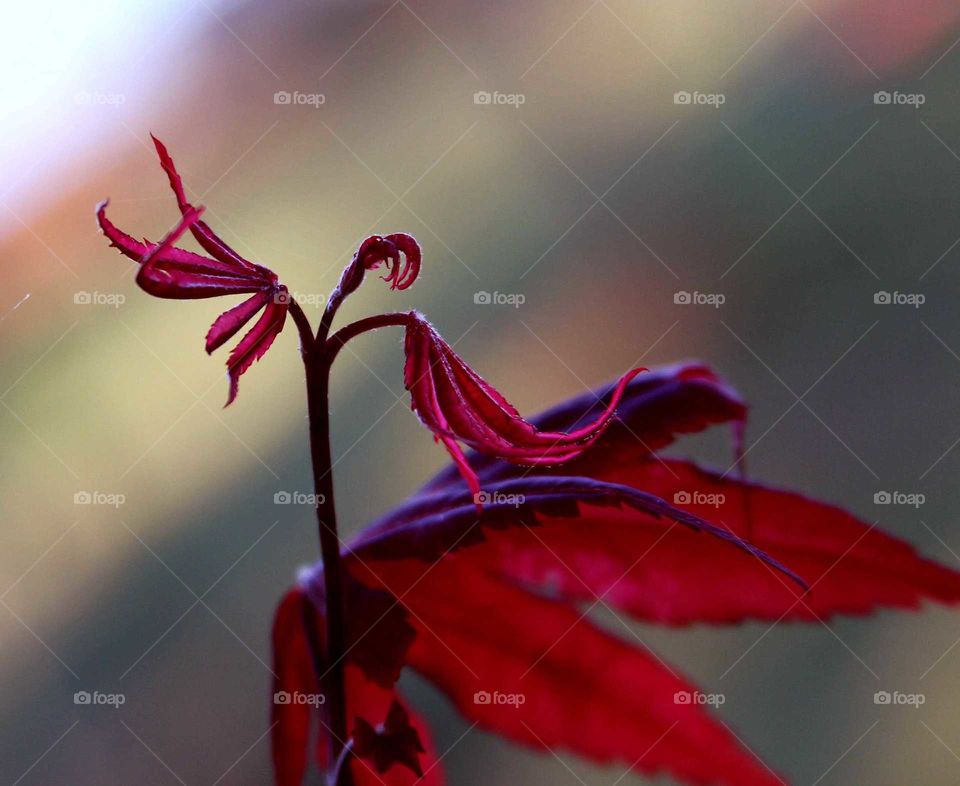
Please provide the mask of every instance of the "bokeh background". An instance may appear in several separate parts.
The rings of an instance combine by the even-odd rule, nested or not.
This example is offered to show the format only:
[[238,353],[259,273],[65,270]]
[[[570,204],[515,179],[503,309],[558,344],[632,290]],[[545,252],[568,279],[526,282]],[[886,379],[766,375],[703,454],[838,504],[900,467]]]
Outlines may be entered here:
[[[421,308],[469,361],[528,413],[611,378],[630,366],[699,356],[723,372],[753,404],[748,461],[754,476],[838,502],[956,568],[959,550],[960,256],[960,12],[952,1],[652,0],[297,2],[34,2],[7,7],[0,31],[0,511],[0,781],[10,784],[268,784],[269,629],[275,602],[317,550],[310,508],[274,505],[276,491],[310,491],[301,369],[292,325],[242,382],[238,403],[225,411],[224,356],[206,357],[201,338],[223,303],[152,300],[133,286],[133,266],[107,247],[92,221],[94,204],[108,195],[119,226],[155,239],[174,223],[176,209],[148,142],[151,130],[168,144],[192,193],[231,244],[274,269],[308,304],[321,302],[361,239],[372,232],[412,231],[425,247],[424,276],[414,289],[396,294],[372,282],[344,308],[344,318],[394,308]],[[654,649],[726,701],[719,714],[762,757],[797,784],[956,784],[960,778],[958,614],[930,608],[830,624],[636,630]],[[337,493],[343,527],[353,533],[442,467],[445,457],[410,414],[402,386],[399,336],[378,333],[341,358],[332,390]],[[406,676],[405,686],[433,724],[452,784],[644,783],[623,769],[514,748],[466,725],[428,685]],[[675,451],[727,466],[726,433],[683,440]],[[75,706],[79,689],[125,695],[121,708]],[[922,708],[876,706],[877,690],[924,694]],[[925,494],[920,508],[874,505],[882,490]],[[474,302],[478,291],[524,296],[521,307]],[[675,303],[676,292],[723,295],[722,306]],[[924,295],[921,306],[875,303],[877,292]],[[677,91],[724,96],[722,105],[674,103]],[[74,503],[83,491],[124,496],[121,505]],[[475,103],[476,91],[523,97],[507,103]],[[875,103],[876,91],[915,97],[911,103]],[[323,97],[276,103],[277,91]]]

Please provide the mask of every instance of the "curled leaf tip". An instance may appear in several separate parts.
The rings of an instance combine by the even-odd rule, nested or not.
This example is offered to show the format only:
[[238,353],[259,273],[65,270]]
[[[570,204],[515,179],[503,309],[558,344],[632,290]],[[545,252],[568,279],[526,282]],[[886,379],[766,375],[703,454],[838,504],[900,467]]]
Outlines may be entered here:
[[410,287],[418,277],[421,268],[422,256],[421,247],[413,236],[405,233],[394,233],[386,236],[372,235],[362,242],[351,263],[344,272],[340,287],[345,295],[357,289],[362,281],[365,271],[377,269],[382,265],[387,265],[387,273],[380,278],[388,283],[392,290],[404,290]]

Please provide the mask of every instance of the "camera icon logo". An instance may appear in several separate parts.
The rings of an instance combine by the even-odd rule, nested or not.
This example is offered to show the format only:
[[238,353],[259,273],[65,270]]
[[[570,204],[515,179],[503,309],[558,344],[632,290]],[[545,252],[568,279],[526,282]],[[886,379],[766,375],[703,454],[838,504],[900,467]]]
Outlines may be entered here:
[[478,91],[474,93],[473,98],[474,104],[479,105],[490,105],[492,102],[492,94],[487,91]]
[[88,705],[92,703],[92,698],[91,694],[87,691],[79,691],[74,694],[73,699],[75,705]]
[[92,302],[92,293],[84,291],[81,291],[74,294],[73,300],[76,305],[90,305]]
[[285,289],[280,289],[274,293],[274,302],[279,305],[288,305],[292,302],[292,297],[289,291]]
[[882,505],[887,505],[892,504],[892,497],[890,493],[886,491],[881,491],[874,494],[873,500],[875,504]]
[[288,505],[292,503],[292,496],[290,492],[284,491],[279,491],[274,494],[273,501],[274,499],[274,504],[283,505]]
[[878,705],[888,705],[892,703],[892,694],[887,691],[879,691],[874,694],[874,703]]
[[688,705],[692,703],[692,697],[690,692],[686,691],[679,691],[674,694],[674,703],[680,705]]
[[891,94],[887,91],[876,91],[873,98],[875,104],[880,105],[887,105],[891,104],[892,98]]
[[475,705],[488,705],[492,703],[492,695],[487,691],[478,691],[474,693],[473,700]]
[[690,293],[686,291],[679,291],[674,293],[674,297],[673,300],[675,304],[682,305],[688,305],[692,303],[692,297]]
[[290,693],[285,691],[279,691],[274,694],[274,704],[279,705],[288,705],[292,703],[292,698]]
[[480,291],[475,293],[474,294],[474,303],[478,305],[488,305],[492,303],[492,296],[490,292],[484,291]]
[[79,491],[74,494],[73,498],[74,504],[85,505],[92,504],[92,494],[87,491]]
[[292,101],[292,94],[288,91],[281,90],[274,93],[273,99],[275,104],[280,105],[289,105]]
[[890,293],[885,291],[879,291],[874,294],[874,303],[884,305],[892,303],[892,297]]
[[686,505],[691,503],[692,499],[690,493],[686,491],[679,491],[674,494],[674,504],[682,505]]
[[476,505],[482,505],[490,503],[491,501],[490,495],[487,492],[481,491],[474,494],[474,500],[473,500]]
[[690,92],[686,91],[678,91],[674,93],[673,102],[677,105],[688,105],[692,103],[692,96]]

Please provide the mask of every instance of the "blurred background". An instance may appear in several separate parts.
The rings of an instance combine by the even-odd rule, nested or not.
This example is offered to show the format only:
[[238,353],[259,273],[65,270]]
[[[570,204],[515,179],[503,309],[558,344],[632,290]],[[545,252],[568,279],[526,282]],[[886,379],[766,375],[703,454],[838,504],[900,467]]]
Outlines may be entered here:
[[[5,8],[0,35],[0,444],[0,681],[0,781],[10,784],[268,784],[269,632],[275,603],[318,549],[309,507],[273,504],[276,492],[310,492],[302,374],[292,324],[242,381],[238,403],[226,410],[225,351],[207,358],[201,338],[225,303],[157,301],[134,287],[134,265],[109,248],[94,226],[94,204],[109,195],[114,222],[134,235],[157,238],[175,222],[177,210],[149,143],[149,131],[164,139],[210,224],[242,253],[277,270],[313,318],[361,239],[374,232],[411,231],[425,247],[424,274],[414,289],[396,294],[372,281],[344,308],[344,318],[391,309],[421,308],[469,361],[527,414],[610,379],[629,367],[698,356],[720,370],[752,402],[749,463],[753,476],[837,502],[956,568],[960,549],[960,418],[955,391],[960,380],[960,215],[960,8],[946,0],[728,0],[567,0],[524,3],[422,0],[270,3],[174,0],[163,3],[34,1]],[[960,779],[958,613],[932,608],[822,625],[751,625],[735,629],[637,630],[656,651],[727,701],[718,713],[758,755],[797,784],[956,784]],[[427,479],[446,459],[410,413],[402,385],[400,335],[381,333],[358,342],[336,368],[333,396],[337,496],[342,526],[352,534]],[[432,722],[451,784],[611,784],[624,770],[517,749],[467,726],[428,685],[406,676],[405,687]],[[674,451],[727,467],[726,433],[684,440]],[[925,694],[922,708],[875,706],[877,689]],[[874,505],[880,491],[924,494],[921,507]],[[75,691],[124,695],[124,706],[77,706]]]

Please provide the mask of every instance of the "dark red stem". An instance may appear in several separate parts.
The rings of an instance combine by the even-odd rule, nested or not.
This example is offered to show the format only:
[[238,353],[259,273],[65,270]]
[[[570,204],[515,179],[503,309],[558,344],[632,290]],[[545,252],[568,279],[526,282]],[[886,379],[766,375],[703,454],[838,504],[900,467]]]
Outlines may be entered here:
[[328,730],[328,782],[336,786],[352,786],[350,767],[345,766],[348,750],[346,691],[344,675],[347,650],[340,541],[337,529],[330,442],[329,413],[329,374],[333,361],[344,344],[356,335],[379,327],[405,325],[411,320],[411,313],[392,313],[366,318],[348,325],[327,338],[334,315],[343,298],[338,289],[329,301],[316,335],[312,335],[308,319],[295,301],[290,304],[290,312],[299,330],[306,377],[310,440],[315,492],[317,496],[316,510],[324,573],[326,636],[325,660],[326,670],[323,679]]
[[342,328],[336,332],[325,342],[324,353],[330,366],[341,349],[349,340],[363,333],[383,327],[398,326],[407,326],[414,317],[413,312],[393,312],[373,316],[358,320]]
[[326,641],[324,685],[325,707],[327,716],[329,769],[334,770],[347,738],[346,692],[344,678],[344,663],[346,652],[346,638],[340,541],[337,529],[330,442],[329,415],[329,364],[324,354],[313,345],[303,355],[306,373],[310,442],[316,498],[316,510],[323,567],[325,598]]
[[301,352],[305,354],[312,351],[316,342],[308,319],[301,307],[295,300],[291,299],[288,308],[298,330],[301,344]]

